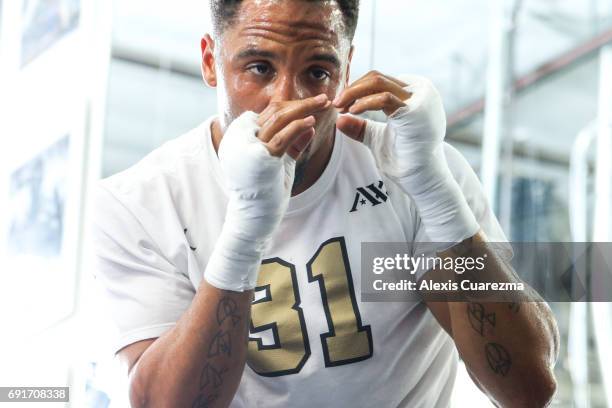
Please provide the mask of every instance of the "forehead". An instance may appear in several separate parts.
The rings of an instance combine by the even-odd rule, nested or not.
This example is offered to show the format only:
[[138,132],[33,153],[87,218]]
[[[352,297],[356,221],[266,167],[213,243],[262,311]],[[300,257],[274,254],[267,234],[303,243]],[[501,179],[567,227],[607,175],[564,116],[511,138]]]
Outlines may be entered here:
[[335,1],[331,0],[312,1],[300,0],[243,0],[238,10],[232,25],[227,29],[236,38],[261,37],[275,41],[287,43],[306,41],[314,41],[332,44],[337,44],[343,36],[344,30],[344,22],[342,13]]

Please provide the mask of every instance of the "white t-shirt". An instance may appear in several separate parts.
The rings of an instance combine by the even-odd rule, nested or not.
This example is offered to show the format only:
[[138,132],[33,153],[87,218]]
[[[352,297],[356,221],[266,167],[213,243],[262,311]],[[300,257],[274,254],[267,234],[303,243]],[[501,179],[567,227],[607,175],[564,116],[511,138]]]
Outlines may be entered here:
[[[309,407],[313,406],[448,407],[457,367],[457,353],[453,342],[423,302],[361,302],[360,247],[362,242],[423,242],[428,240],[411,199],[378,170],[368,148],[337,131],[330,161],[316,184],[293,198],[263,262],[253,305],[248,361],[232,407]],[[120,333],[115,350],[140,340],[157,337],[171,328],[189,306],[202,279],[204,269],[223,224],[227,203],[218,160],[211,141],[211,118],[196,129],[160,147],[131,168],[102,181],[97,193],[93,235],[97,262],[96,275],[102,286],[107,305]],[[476,175],[460,153],[446,144],[446,154],[449,165],[479,223],[491,241],[507,241],[487,203]]]

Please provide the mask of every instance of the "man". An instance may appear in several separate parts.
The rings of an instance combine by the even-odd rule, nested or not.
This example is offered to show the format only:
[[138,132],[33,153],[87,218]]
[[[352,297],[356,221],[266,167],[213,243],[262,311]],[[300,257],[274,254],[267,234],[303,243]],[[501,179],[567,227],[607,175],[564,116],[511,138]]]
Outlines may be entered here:
[[[358,15],[358,0],[212,0],[214,32],[201,40],[203,77],[208,86],[217,87],[219,114],[188,134],[164,145],[132,168],[103,181],[98,194],[95,235],[99,267],[97,271],[121,334],[115,348],[129,369],[130,399],[134,407],[277,407],[336,406],[379,407],[448,406],[457,366],[457,349],[475,381],[499,406],[547,406],[556,388],[552,368],[557,354],[557,333],[553,317],[544,303],[526,303],[511,309],[504,303],[475,304],[496,316],[496,324],[476,332],[467,311],[477,306],[460,302],[420,302],[368,303],[359,301],[361,242],[411,242],[417,251],[422,241],[454,243],[445,253],[450,256],[485,240],[506,240],[486,201],[476,177],[458,151],[444,144],[445,118],[440,97],[428,81],[415,76],[401,80],[374,71],[348,86],[353,37]],[[379,110],[388,116],[387,125],[367,122],[354,115]],[[490,261],[486,271],[502,279],[513,280],[500,263]],[[376,201],[355,200],[357,190],[366,186]]]

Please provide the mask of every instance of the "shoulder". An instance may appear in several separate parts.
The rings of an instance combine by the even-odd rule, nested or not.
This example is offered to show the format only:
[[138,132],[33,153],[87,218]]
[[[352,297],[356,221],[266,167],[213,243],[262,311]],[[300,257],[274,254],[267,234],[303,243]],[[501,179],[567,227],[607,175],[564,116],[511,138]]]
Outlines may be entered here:
[[453,146],[444,141],[444,152],[448,166],[453,177],[460,187],[465,197],[475,214],[482,214],[488,210],[488,201],[485,194],[479,179],[477,175],[465,157]]
[[210,175],[206,136],[210,137],[210,131],[205,127],[211,122],[207,121],[187,133],[162,145],[133,166],[108,178],[99,181],[94,190],[93,205],[93,222],[103,228],[112,231],[124,230],[130,226],[136,227],[154,236],[156,231],[164,235],[169,228],[176,229],[180,223],[180,215],[190,201],[189,196],[195,193]]
[[206,136],[211,136],[208,127],[210,123],[210,119],[204,123],[179,137],[165,143],[150,153],[133,166],[100,181],[100,187],[110,191],[118,195],[129,194],[135,190],[149,189],[159,183],[160,179],[166,182],[178,179],[185,172],[186,168],[205,165],[206,142]]
[[476,187],[474,183],[481,185],[476,174],[466,158],[453,146],[446,142],[444,142],[444,152],[448,166],[455,179],[460,185],[468,183],[470,188]]
[[483,212],[488,204],[482,185],[476,173],[465,157],[453,146],[445,142],[444,145],[444,152],[448,166],[453,177],[459,185],[466,199],[474,211],[477,213]]
[[476,173],[463,155],[454,147],[447,143],[444,143],[444,151],[449,169],[460,187],[467,202],[479,223],[491,242],[506,242],[507,238],[499,223],[489,202],[488,198]]

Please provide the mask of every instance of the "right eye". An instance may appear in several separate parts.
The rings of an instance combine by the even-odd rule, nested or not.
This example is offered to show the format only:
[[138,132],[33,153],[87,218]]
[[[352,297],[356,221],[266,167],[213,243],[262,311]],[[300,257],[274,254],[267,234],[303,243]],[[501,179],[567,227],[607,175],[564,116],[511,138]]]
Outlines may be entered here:
[[255,63],[248,66],[247,65],[247,70],[256,75],[261,76],[266,76],[270,74],[271,72],[271,68],[268,64],[262,63]]

